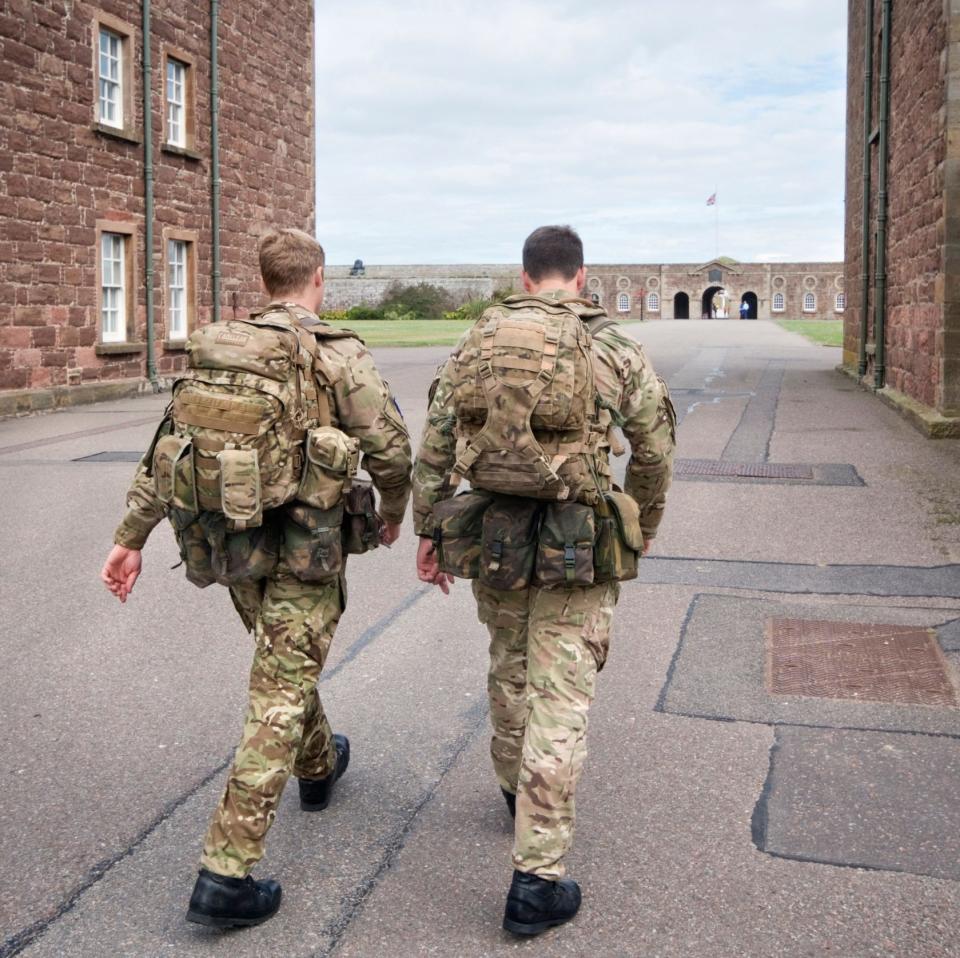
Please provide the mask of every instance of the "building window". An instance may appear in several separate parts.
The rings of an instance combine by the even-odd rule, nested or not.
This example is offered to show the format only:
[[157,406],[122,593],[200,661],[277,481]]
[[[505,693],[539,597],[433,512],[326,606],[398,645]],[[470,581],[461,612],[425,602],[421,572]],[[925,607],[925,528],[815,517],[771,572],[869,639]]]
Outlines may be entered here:
[[119,129],[124,126],[123,105],[123,69],[124,37],[101,26],[99,33],[98,49],[99,107],[99,122]]
[[772,308],[774,312],[783,312],[785,308],[785,299],[783,293],[778,292],[773,295]]
[[619,293],[617,301],[617,308],[618,312],[625,313],[630,311],[631,306],[629,293]]
[[660,308],[660,302],[659,295],[652,291],[647,298],[647,308],[649,312],[659,312]]
[[126,341],[127,317],[126,247],[127,236],[104,231],[101,235],[100,249],[101,269],[101,341],[105,343]]
[[803,301],[803,312],[814,312],[816,309],[816,302],[815,295],[810,292],[804,294]]
[[835,311],[840,313],[844,312],[845,308],[845,293],[837,293],[835,301]]
[[194,68],[192,58],[187,54],[178,50],[167,50],[164,55],[164,146],[179,151],[192,151],[195,146]]
[[186,81],[186,66],[181,62],[172,58],[168,58],[166,76],[167,130],[167,142],[174,146],[186,147],[186,112],[185,103]]
[[166,341],[170,344],[182,344],[193,328],[195,311],[195,233],[168,232],[166,236]]

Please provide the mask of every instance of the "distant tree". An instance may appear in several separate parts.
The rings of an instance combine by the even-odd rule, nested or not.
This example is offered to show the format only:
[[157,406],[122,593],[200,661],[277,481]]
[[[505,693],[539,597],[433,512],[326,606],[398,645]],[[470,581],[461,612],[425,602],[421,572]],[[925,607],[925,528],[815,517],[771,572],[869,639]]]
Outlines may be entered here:
[[380,306],[383,311],[406,318],[412,313],[416,317],[426,319],[442,319],[445,313],[451,310],[454,305],[453,298],[447,290],[429,283],[423,282],[410,286],[405,286],[397,282],[391,285],[386,292]]

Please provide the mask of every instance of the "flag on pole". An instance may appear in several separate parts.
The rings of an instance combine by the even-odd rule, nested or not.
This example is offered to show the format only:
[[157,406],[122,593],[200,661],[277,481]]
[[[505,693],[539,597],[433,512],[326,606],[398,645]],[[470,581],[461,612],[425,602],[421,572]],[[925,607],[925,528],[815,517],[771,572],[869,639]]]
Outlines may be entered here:
[[712,206],[716,205],[717,201],[717,194],[716,192],[710,196],[706,202],[706,206]]

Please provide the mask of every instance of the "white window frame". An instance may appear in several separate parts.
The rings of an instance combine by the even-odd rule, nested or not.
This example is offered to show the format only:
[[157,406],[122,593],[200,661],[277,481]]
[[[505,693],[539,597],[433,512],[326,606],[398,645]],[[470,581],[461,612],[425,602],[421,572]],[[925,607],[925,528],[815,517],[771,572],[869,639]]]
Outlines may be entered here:
[[127,234],[106,231],[100,232],[100,341],[104,343],[122,343],[127,341],[127,246],[128,238]]
[[803,294],[803,313],[811,313],[816,311],[816,297],[814,293],[809,291]]
[[845,292],[840,292],[836,294],[835,301],[835,311],[842,314],[845,310]]
[[188,320],[189,316],[188,299],[189,290],[188,285],[189,255],[190,257],[189,241],[180,239],[167,239],[167,269],[168,323],[167,338],[172,341],[184,341],[188,335]]
[[[103,125],[118,129],[124,129],[124,56],[125,36],[101,24],[98,28],[97,50],[98,102],[98,121]],[[114,117],[109,117],[110,109],[114,111]],[[104,52],[105,39],[109,48]]]
[[631,306],[631,299],[629,294],[625,292],[619,292],[617,299],[617,311],[620,313],[626,313],[630,312]]
[[167,143],[182,148],[187,148],[187,89],[189,64],[169,55],[166,59],[166,73],[164,81],[164,91],[166,108],[167,132]]
[[777,292],[773,294],[772,307],[772,312],[785,312],[785,295],[781,292]]
[[658,292],[649,292],[647,299],[647,308],[648,312],[660,312],[660,298]]

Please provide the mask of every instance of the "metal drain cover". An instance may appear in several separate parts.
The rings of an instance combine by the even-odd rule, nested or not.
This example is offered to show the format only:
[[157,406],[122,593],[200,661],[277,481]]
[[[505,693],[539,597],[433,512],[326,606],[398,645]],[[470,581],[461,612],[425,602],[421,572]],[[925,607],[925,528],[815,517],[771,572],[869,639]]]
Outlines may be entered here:
[[932,629],[908,626],[795,619],[772,618],[767,621],[767,646],[766,679],[771,694],[845,699],[958,708],[958,699],[945,658]]
[[135,451],[105,451],[71,460],[75,462],[129,462],[138,463],[144,453]]
[[675,462],[674,472],[677,477],[700,476],[737,477],[773,479],[808,480],[814,479],[814,473],[811,466],[802,464],[754,463],[740,463],[723,460],[680,459]]

